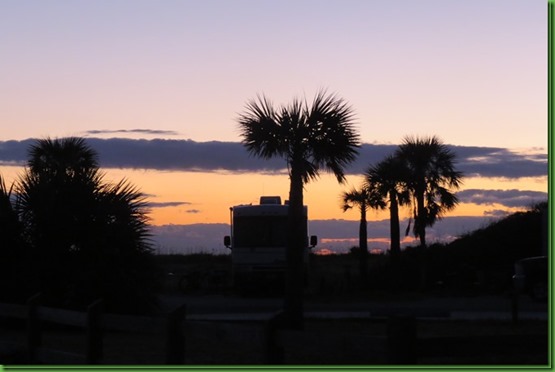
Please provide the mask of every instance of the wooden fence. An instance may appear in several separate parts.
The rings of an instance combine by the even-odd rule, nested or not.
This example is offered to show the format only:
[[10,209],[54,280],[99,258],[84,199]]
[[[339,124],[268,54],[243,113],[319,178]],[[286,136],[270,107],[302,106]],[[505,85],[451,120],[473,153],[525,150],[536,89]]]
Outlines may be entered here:
[[[87,312],[79,312],[70,310],[47,307],[41,305],[41,295],[39,294],[29,299],[26,305],[0,303],[0,318],[24,319],[26,323],[26,345],[23,345],[25,364],[98,364],[102,362],[103,354],[103,341],[105,332],[112,331],[151,333],[163,333],[165,337],[165,363],[170,364],[184,364],[184,347],[183,320],[185,316],[185,305],[181,306],[171,312],[164,317],[126,316],[104,313],[102,300],[97,300],[87,308]],[[84,331],[85,350],[80,354],[43,347],[43,337],[46,324],[50,324],[74,327]],[[22,346],[4,342],[0,346],[0,351],[12,352]]]
[[[340,335],[314,330],[297,331],[285,329],[281,311],[262,321],[247,324],[243,323],[186,320],[185,305],[181,306],[163,317],[127,316],[104,313],[102,301],[97,301],[90,305],[85,313],[41,306],[41,296],[37,295],[30,299],[26,305],[0,304],[0,318],[18,318],[26,321],[26,343],[23,348],[27,357],[27,363],[62,364],[99,364],[104,362],[104,341],[107,331],[153,333],[162,334],[165,341],[164,350],[164,360],[166,364],[179,365],[188,363],[191,358],[185,358],[194,345],[187,346],[186,341],[193,336],[202,335],[227,345],[235,345],[240,340],[258,344],[256,359],[252,364],[290,364],[297,359],[289,357],[295,353],[303,353],[309,345],[326,350],[334,350],[340,357],[342,352],[348,353],[363,345],[368,364],[417,364],[420,358],[441,357],[464,357],[465,350],[473,349],[473,353],[505,355],[525,345],[540,350],[545,350],[547,362],[547,338],[541,335],[479,336],[418,337],[416,318],[409,316],[394,316],[385,318],[385,331],[377,335],[371,335],[354,332]],[[81,354],[43,347],[42,336],[49,331],[42,326],[48,323],[76,327],[83,330],[85,348]],[[235,364],[232,359],[222,364]]]

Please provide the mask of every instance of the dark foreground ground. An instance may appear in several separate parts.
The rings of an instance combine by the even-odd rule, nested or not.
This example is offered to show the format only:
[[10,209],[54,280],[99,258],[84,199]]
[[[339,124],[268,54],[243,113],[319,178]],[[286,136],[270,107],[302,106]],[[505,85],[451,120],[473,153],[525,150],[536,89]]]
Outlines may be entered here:
[[[283,362],[288,365],[350,365],[374,367],[389,364],[393,349],[388,324],[395,317],[402,316],[414,319],[414,329],[398,332],[396,342],[402,346],[404,339],[414,338],[412,363],[418,365],[453,366],[496,365],[517,366],[544,366],[551,362],[548,303],[533,301],[525,296],[519,297],[516,308],[510,293],[495,294],[438,292],[429,293],[411,292],[393,294],[352,290],[341,267],[334,277],[332,272],[326,272],[325,280],[313,280],[313,285],[307,288],[305,300],[305,330],[297,333],[282,332],[273,340],[283,347]],[[227,286],[216,283],[185,291],[179,286],[180,275],[169,275],[160,298],[160,316],[183,304],[187,308],[183,332],[185,336],[184,365],[266,365],[268,340],[267,321],[284,306],[280,295],[266,295],[244,296],[229,290]],[[159,333],[146,333],[138,326],[134,332],[105,332],[103,339],[103,365],[159,365],[164,363],[166,341],[163,328]],[[43,335],[43,347],[80,354],[86,350],[86,336],[83,330],[48,328]],[[0,323],[0,343],[16,344],[20,346],[0,356],[0,364],[13,365],[30,364],[22,350],[26,343],[25,324],[12,324]],[[167,271],[177,274],[190,271],[176,265]],[[221,266],[225,268],[228,262],[222,262]]]
[[[526,321],[516,325],[501,321],[453,321],[417,320],[416,365],[547,365],[549,355],[547,321]],[[387,321],[352,320],[307,320],[304,331],[297,336],[291,336],[284,348],[284,364],[321,365],[388,365],[387,348]],[[265,337],[263,324],[253,322],[242,322],[231,326],[227,322],[227,328],[212,327],[189,333],[186,340],[185,363],[189,365],[265,365]],[[162,335],[135,333],[109,333],[105,335],[103,365],[158,365],[164,363],[164,339]],[[85,348],[83,335],[79,332],[67,330],[53,330],[48,333],[44,340],[45,347],[79,353]],[[28,364],[22,354],[4,356],[3,365]],[[2,338],[24,342],[24,335],[20,332],[3,332]]]
[[[464,366],[479,365],[547,365],[550,361],[547,304],[521,299],[518,323],[512,320],[510,298],[503,296],[441,297],[418,294],[406,294],[398,297],[386,296],[361,300],[352,296],[308,297],[305,304],[306,316],[305,330],[298,333],[283,333],[279,340],[283,347],[283,362],[288,365],[359,365],[376,366],[389,364],[388,322],[397,315],[414,317],[415,330],[414,365]],[[186,294],[166,294],[162,299],[168,309],[182,303],[189,304],[184,326],[185,342],[185,365],[264,365],[267,361],[267,320],[281,308],[282,299],[275,297],[262,297],[248,298],[227,294]],[[159,365],[164,363],[165,338],[163,330],[155,334],[142,332],[139,326],[135,332],[108,332],[104,334],[104,355],[102,360],[104,365]],[[82,353],[86,348],[84,331],[52,328],[45,331],[42,346],[74,353]],[[0,341],[25,344],[25,326],[3,325]],[[7,365],[29,364],[21,352],[3,355],[0,363]]]

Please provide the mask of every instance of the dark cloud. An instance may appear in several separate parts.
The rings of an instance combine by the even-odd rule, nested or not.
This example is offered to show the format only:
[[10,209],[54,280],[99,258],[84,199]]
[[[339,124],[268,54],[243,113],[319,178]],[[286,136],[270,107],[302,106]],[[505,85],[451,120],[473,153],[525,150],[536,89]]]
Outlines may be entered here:
[[[279,173],[285,172],[286,165],[284,159],[276,158],[265,160],[250,156],[240,142],[198,142],[190,140],[147,139],[134,139],[112,138],[108,139],[88,138],[87,143],[98,152],[101,166],[111,168],[125,168],[194,171],[217,171]],[[457,157],[456,167],[467,176],[496,177],[513,178],[547,176],[547,154],[519,154],[504,148],[451,146]],[[377,163],[396,150],[396,145],[364,144],[360,147],[358,159],[348,167],[347,172],[351,174],[361,174],[371,165]],[[21,141],[8,141],[0,142],[0,164],[23,164],[27,158],[27,150],[34,141],[30,139]]]
[[0,165],[23,165],[28,157],[28,151],[30,147],[35,141],[34,139],[29,139],[25,140],[19,141],[14,140],[6,141],[0,141]]
[[499,204],[508,207],[528,207],[537,203],[542,202],[547,200],[547,193],[545,192],[518,190],[514,189],[510,190],[494,190],[472,189],[457,192],[457,196],[461,202],[478,204],[481,205],[488,205]]
[[451,146],[457,157],[457,166],[464,172],[466,176],[499,177],[513,178],[547,176],[547,154],[533,153],[535,154],[523,154],[512,151],[508,149],[491,147]]
[[191,214],[196,214],[201,213],[201,211],[197,209],[188,209],[190,210],[186,210],[185,212]]

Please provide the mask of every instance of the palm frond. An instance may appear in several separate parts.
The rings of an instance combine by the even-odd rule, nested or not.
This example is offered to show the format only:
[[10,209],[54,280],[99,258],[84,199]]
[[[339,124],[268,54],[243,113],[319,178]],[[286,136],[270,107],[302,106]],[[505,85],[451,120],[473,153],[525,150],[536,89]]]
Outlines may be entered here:
[[318,177],[321,169],[329,171],[335,175],[340,183],[345,180],[344,170],[346,166],[354,160],[358,154],[359,138],[354,126],[354,111],[345,101],[334,95],[321,90],[316,95],[311,105],[305,100],[293,99],[289,105],[275,109],[271,102],[264,96],[258,96],[256,100],[252,100],[248,102],[243,113],[239,116],[238,121],[243,144],[251,154],[262,158],[283,157],[287,162],[288,167],[300,167],[299,171],[305,183]]
[[248,102],[243,113],[239,116],[238,121],[242,138],[242,144],[247,148],[248,152],[256,156],[267,159],[277,156],[284,156],[287,152],[287,147],[284,135],[288,132],[288,128],[284,127],[279,121],[279,117],[276,113],[270,101],[264,96],[258,96],[256,100],[252,100]]

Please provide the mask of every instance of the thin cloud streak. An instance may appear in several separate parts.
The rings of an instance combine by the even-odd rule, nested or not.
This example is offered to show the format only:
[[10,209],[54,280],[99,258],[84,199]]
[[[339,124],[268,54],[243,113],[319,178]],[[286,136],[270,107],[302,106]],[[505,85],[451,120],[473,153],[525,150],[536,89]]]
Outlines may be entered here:
[[[98,152],[102,168],[121,168],[211,172],[215,171],[242,172],[257,172],[277,174],[286,172],[284,160],[277,158],[266,160],[250,156],[241,143],[213,141],[209,142],[198,142],[191,140],[147,139],[135,139],[113,138],[108,139],[88,138],[87,143]],[[501,177],[505,178],[542,177],[547,175],[547,154],[536,153],[530,154],[518,153],[509,149],[489,147],[451,146],[457,157],[456,166],[468,177]],[[358,159],[346,169],[348,174],[362,174],[370,165],[375,164],[394,152],[398,145],[382,144],[364,144],[360,147]],[[25,164],[28,148],[36,140],[29,139],[20,141],[0,141],[0,165]]]
[[173,202],[149,202],[147,203],[147,207],[152,208],[159,208],[176,207],[185,205],[189,205],[193,204],[189,202],[184,202],[177,201]]
[[176,131],[168,130],[164,130],[142,129],[119,129],[117,130],[89,130],[84,132],[85,136],[86,135],[121,134],[139,134],[154,135],[175,136],[180,134]]

